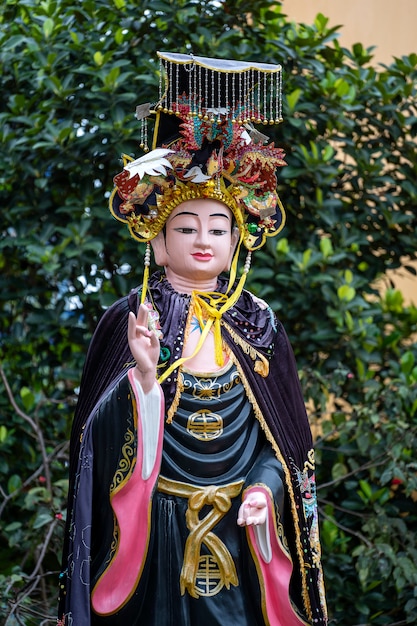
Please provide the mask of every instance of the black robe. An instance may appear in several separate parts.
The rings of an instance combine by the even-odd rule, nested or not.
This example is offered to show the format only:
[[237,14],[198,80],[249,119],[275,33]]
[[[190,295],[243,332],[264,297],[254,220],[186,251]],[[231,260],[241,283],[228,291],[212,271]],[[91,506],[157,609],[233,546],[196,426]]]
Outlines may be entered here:
[[[269,308],[263,306],[246,290],[234,306],[222,315],[222,335],[239,369],[246,392],[265,437],[282,467],[290,520],[287,524],[287,537],[294,565],[291,587],[291,599],[309,624],[327,624],[317,530],[317,516],[314,483],[314,461],[311,435],[293,354],[284,330]],[[70,521],[74,497],[78,497],[77,474],[80,434],[90,414],[94,412],[104,393],[118,384],[132,360],[127,341],[127,319],[129,310],[137,312],[138,298],[136,291],[111,306],[104,315],[91,342],[82,379],[80,397],[74,422],[71,446],[70,483],[68,516]],[[181,354],[190,301],[190,296],[177,294],[159,272],[149,280],[153,304],[159,313],[163,337],[161,354],[164,361],[160,363],[162,371],[178,358]],[[176,398],[177,371],[162,384],[167,411]],[[67,532],[67,542],[64,548],[64,569],[61,580],[62,596],[60,613],[64,615],[71,589],[65,582],[69,536]],[[224,279],[219,279],[218,292],[224,292],[227,284]]]

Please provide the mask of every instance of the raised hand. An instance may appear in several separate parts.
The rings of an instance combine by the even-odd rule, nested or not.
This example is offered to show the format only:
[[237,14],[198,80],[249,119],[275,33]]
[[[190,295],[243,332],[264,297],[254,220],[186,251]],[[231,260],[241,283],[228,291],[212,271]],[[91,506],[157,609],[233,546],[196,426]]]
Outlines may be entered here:
[[135,378],[140,382],[144,392],[147,393],[152,389],[156,379],[156,369],[159,357],[160,350],[159,341],[154,331],[148,330],[148,318],[149,312],[147,307],[141,303],[136,317],[133,312],[129,312],[128,327],[128,341],[131,352],[136,362],[135,373]]

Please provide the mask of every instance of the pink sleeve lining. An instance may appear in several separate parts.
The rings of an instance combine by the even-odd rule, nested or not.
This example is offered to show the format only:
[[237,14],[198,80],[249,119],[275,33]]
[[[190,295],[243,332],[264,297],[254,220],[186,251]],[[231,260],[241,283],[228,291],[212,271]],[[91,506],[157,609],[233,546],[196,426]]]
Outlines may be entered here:
[[126,480],[110,495],[111,505],[118,525],[118,542],[116,551],[109,565],[99,579],[92,592],[92,607],[97,614],[106,615],[113,614],[126,604],[135,591],[141,575],[146,558],[150,534],[151,500],[155,484],[158,478],[162,454],[164,419],[164,398],[159,385],[159,405],[155,406],[159,413],[159,428],[156,454],[152,469],[146,479],[143,478],[144,444],[142,421],[146,416],[140,416],[141,401],[133,374],[133,368],[128,373],[137,411],[137,458],[133,470]]
[[289,594],[289,588],[293,565],[290,555],[283,545],[278,533],[275,513],[270,491],[266,486],[257,485],[245,490],[245,496],[256,491],[266,494],[268,510],[266,523],[269,527],[266,535],[269,539],[272,556],[270,561],[266,562],[263,557],[263,551],[258,544],[256,533],[254,526],[246,526],[248,538],[260,581],[262,597],[262,606],[266,623],[272,626],[306,626],[308,623],[298,616],[292,605]]

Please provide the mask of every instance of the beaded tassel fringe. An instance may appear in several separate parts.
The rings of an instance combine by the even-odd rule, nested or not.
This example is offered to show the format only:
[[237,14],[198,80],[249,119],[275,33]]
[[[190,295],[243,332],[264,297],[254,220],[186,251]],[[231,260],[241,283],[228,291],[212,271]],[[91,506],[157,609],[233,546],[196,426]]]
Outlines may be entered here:
[[222,116],[232,116],[232,121],[241,124],[255,123],[266,125],[282,123],[282,65],[235,63],[229,67],[227,60],[222,68],[220,63],[215,68],[205,64],[205,58],[183,55],[158,53],[160,60],[159,100],[155,108],[169,114],[180,115],[180,102],[184,94],[187,94],[190,115],[196,116],[212,123],[219,122]]

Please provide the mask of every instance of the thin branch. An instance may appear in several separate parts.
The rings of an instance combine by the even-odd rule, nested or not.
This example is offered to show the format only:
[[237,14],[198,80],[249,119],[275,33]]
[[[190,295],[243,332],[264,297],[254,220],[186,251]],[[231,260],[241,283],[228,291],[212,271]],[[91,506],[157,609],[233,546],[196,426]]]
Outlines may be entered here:
[[54,519],[50,525],[48,532],[43,542],[41,551],[34,569],[30,575],[28,579],[34,578],[37,574],[41,566],[50,541],[53,534],[55,528],[59,520]]
[[0,364],[0,375],[6,390],[7,395],[13,408],[16,412],[24,421],[30,425],[36,436],[38,441],[43,461],[46,483],[47,488],[52,498],[52,485],[50,471],[48,461],[48,456],[46,450],[45,442],[42,430],[36,422],[28,415],[23,411],[20,408],[16,402],[4,370]]
[[[21,608],[27,598],[32,595],[42,579],[52,574],[56,575],[57,572],[53,572],[49,571],[42,574],[37,573],[40,568],[53,532],[58,521],[54,520],[51,524],[44,542],[42,548],[38,561],[31,575],[28,577],[28,581],[25,587],[17,596],[16,600],[12,603],[10,600],[11,608],[5,623],[6,625],[9,618],[13,616],[20,623],[20,617],[16,612]],[[31,611],[30,607],[24,606],[24,611]],[[47,617],[44,614],[42,617],[48,621]],[[5,591],[8,593],[9,589]]]
[[[21,603],[34,591],[37,586],[39,581],[39,576],[33,581],[32,581],[26,589],[25,593],[18,599],[12,604],[10,611],[6,619],[5,624],[7,625],[8,621],[15,613],[18,609]],[[15,615],[15,619],[20,622],[19,616]]]
[[321,498],[318,500],[323,504],[329,504],[335,509],[343,513],[358,517],[361,519],[369,519],[371,516],[368,514],[363,514],[346,508],[335,504],[329,500]]
[[361,533],[353,530],[345,526],[333,518],[329,516],[320,508],[320,516],[336,525],[340,530],[342,530],[348,534],[356,537],[364,543],[365,543],[368,548],[372,548],[373,544]]
[[317,491],[329,487],[333,486],[356,474],[368,469],[379,466],[384,464],[384,459],[376,462],[374,461],[369,461],[357,468],[348,472],[344,475],[326,483],[322,483],[317,487]]
[[[44,472],[45,465],[42,463],[21,485],[21,486],[10,494],[7,494],[4,490],[0,484],[0,494],[3,498],[3,501],[0,506],[0,519],[2,516],[3,512],[9,501],[14,499],[20,492],[25,490],[34,480]],[[49,467],[50,462],[69,447],[69,442],[65,441],[57,445],[53,451],[47,456],[47,467]]]
[[[407,622],[407,620],[402,620],[400,621],[388,624],[387,626],[405,626],[411,622]],[[364,624],[365,623],[360,623],[353,626],[368,626],[368,623]]]

